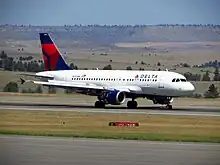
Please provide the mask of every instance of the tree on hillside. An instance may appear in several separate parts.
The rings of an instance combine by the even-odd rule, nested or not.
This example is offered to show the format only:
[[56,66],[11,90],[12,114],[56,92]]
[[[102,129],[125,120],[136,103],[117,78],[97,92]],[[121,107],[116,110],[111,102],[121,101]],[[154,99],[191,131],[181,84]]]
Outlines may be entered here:
[[186,63],[183,63],[182,66],[184,67],[188,67],[186,68],[190,67],[190,65]]
[[18,86],[16,82],[10,82],[7,84],[6,85],[3,90],[3,92],[18,92],[19,91]]
[[185,76],[187,80],[192,81],[200,81],[201,79],[201,75],[199,74],[193,74],[189,72],[185,73],[184,72],[184,76]]
[[110,64],[106,66],[102,69],[105,70],[112,70],[112,66]]
[[71,63],[70,66],[70,68],[74,70],[78,70],[78,68],[75,64],[74,66],[74,63]]
[[204,97],[207,98],[217,98],[219,95],[217,87],[216,88],[214,84],[211,84],[209,87],[208,91],[205,92]]
[[133,67],[130,66],[126,67],[126,70],[132,70],[132,68]]
[[219,70],[217,67],[214,72],[214,76],[213,81],[220,81],[220,77]]
[[69,94],[73,93],[73,90],[70,88],[66,88],[64,91],[64,93]]
[[1,51],[0,58],[1,59],[3,60],[8,58],[7,54],[3,51]]
[[48,89],[48,93],[51,94],[55,94],[56,92],[56,88],[52,86],[49,86]]
[[14,67],[13,64],[13,58],[11,57],[9,57],[3,60],[3,66],[4,70],[11,71],[12,71]]
[[42,87],[40,85],[35,89],[35,93],[43,93]]
[[203,81],[210,81],[209,71],[205,71],[207,72],[203,75],[202,80]]

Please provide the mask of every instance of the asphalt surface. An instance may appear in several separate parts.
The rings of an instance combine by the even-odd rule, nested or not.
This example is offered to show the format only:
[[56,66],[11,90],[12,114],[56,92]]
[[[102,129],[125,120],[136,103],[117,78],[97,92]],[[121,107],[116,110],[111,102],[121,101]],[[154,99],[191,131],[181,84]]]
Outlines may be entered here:
[[184,107],[179,108],[177,107],[172,110],[167,110],[166,108],[156,107],[146,107],[142,106],[137,108],[138,109],[127,109],[126,107],[116,106],[111,106],[107,107],[104,109],[100,109],[94,108],[94,106],[87,104],[78,104],[74,105],[62,104],[57,104],[37,103],[12,103],[14,102],[8,103],[2,103],[1,101],[0,106],[0,110],[5,110],[3,109],[12,110],[29,110],[50,111],[67,111],[80,112],[111,113],[116,113],[137,114],[143,114],[162,115],[183,116],[215,116],[219,117],[220,115],[220,110],[215,108],[198,108],[192,107],[194,108],[187,108],[189,107],[183,108]]
[[0,135],[0,161],[2,165],[68,165],[83,165],[87,164],[92,165],[113,165],[117,164],[124,165],[144,164],[153,165],[179,165],[177,164],[186,165],[220,165],[220,144],[189,143],[165,142],[138,141],[110,140],[86,139],[60,138],[44,137],[11,136]]

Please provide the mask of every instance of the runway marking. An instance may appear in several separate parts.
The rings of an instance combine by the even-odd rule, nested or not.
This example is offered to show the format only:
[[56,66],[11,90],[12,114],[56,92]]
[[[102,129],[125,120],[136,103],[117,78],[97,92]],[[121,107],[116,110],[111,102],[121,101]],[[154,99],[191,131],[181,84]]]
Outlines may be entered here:
[[150,110],[142,111],[138,110],[134,111],[130,111],[126,109],[124,110],[116,109],[118,110],[112,109],[105,109],[107,110],[97,109],[92,110],[90,109],[75,109],[77,108],[68,109],[56,108],[58,109],[46,108],[41,108],[25,107],[10,107],[4,106],[6,107],[2,107],[0,110],[4,109],[11,110],[21,110],[44,111],[53,111],[58,112],[56,111],[71,112],[80,112],[95,113],[99,113],[118,114],[135,114],[154,115],[160,115],[179,116],[195,116],[214,117],[220,117],[220,113],[216,112],[217,113],[211,112],[196,112],[198,113],[193,112],[175,111],[169,111],[163,112],[156,110]]
[[35,136],[17,135],[1,135],[0,133],[0,138],[3,139],[10,140],[8,139],[13,139],[17,138],[27,140],[36,140],[34,139],[53,141],[62,141],[67,140],[85,142],[89,142],[104,143],[108,142],[109,143],[117,143],[119,142],[133,144],[143,144],[162,145],[168,145],[173,144],[181,146],[187,146],[185,145],[192,146],[212,146],[217,147],[219,148],[216,148],[220,150],[219,145],[220,147],[220,144],[218,143],[211,143],[185,142],[181,142],[163,141],[156,141],[138,140],[129,140],[111,139],[105,139],[87,138],[81,138],[63,137],[53,137],[39,136]]

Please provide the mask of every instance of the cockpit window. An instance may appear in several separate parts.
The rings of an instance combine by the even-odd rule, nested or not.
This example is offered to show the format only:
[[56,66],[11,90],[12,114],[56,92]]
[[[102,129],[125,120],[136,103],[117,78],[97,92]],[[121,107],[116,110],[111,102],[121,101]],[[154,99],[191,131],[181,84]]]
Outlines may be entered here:
[[186,82],[187,80],[183,78],[175,78],[171,81],[174,82]]

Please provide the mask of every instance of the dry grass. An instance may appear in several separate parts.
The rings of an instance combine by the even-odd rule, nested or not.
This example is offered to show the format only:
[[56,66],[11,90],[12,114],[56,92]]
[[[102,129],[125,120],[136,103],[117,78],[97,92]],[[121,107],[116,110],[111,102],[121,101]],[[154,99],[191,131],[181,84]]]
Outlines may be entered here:
[[[29,111],[31,112],[23,111],[14,111],[0,110],[0,132],[4,133],[38,135],[65,136],[85,137],[108,138],[137,139],[150,140],[163,140],[186,141],[197,141],[216,142],[220,142],[220,117],[183,117],[165,116],[143,115],[115,114],[84,113],[68,112],[49,112]],[[109,127],[108,124],[111,121],[125,121],[140,122],[140,127]]]

